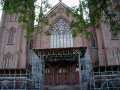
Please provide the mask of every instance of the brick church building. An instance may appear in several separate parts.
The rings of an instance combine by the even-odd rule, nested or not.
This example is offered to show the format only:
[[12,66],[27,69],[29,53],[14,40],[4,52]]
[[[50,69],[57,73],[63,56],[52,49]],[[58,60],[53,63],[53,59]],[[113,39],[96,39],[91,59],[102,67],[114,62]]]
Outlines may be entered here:
[[[2,21],[0,29],[0,90],[66,90],[119,90],[120,86],[120,34],[114,36],[110,30],[110,24],[101,21],[106,18],[102,18],[100,23],[100,27],[96,28],[88,28],[93,31],[93,35],[91,38],[87,39],[81,35],[76,35],[78,36],[73,37],[71,28],[70,24],[74,18],[70,12],[66,12],[71,9],[62,2],[60,2],[52,8],[46,15],[48,19],[49,25],[45,25],[42,30],[37,32],[33,38],[31,45],[31,50],[29,50],[30,56],[28,61],[26,50],[26,40],[25,33],[23,29],[16,19],[16,16],[3,13],[2,17]],[[120,18],[119,16],[115,18]]]

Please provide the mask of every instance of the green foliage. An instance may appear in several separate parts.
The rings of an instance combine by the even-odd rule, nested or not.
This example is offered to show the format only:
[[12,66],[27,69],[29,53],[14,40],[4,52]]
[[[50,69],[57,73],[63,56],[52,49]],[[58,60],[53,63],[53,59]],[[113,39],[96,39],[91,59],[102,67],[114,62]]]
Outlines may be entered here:
[[[104,12],[108,17],[107,19],[109,19],[108,11],[108,8],[111,4],[111,0],[79,0],[80,3],[78,8],[74,8],[73,10],[73,14],[76,19],[73,21],[71,25],[72,27],[73,36],[76,36],[77,34],[81,34],[87,37],[90,37],[91,33],[92,32],[87,31],[87,28],[90,26],[94,26],[98,25],[100,20],[101,20],[102,13]],[[18,20],[24,27],[27,33],[27,37],[30,38],[34,30],[35,13],[35,2],[38,0],[1,0],[1,1],[4,6],[4,11],[10,14],[14,14],[14,13],[18,16]],[[42,30],[43,26],[43,25],[48,24],[48,22],[47,18],[46,18],[44,13],[50,5],[49,6],[48,0],[41,0],[41,4],[39,10],[40,8],[39,16],[37,22],[38,20],[38,29]],[[117,32],[119,31],[119,25],[114,24],[110,22],[111,26],[114,25],[114,28],[110,29],[113,31],[113,30]],[[84,13],[89,13],[88,19],[85,19],[84,17]],[[88,9],[89,11],[86,10]]]
[[[107,17],[106,16],[105,20],[109,21],[111,28],[112,32],[119,33],[120,31],[120,26],[119,26],[120,24],[118,22],[120,21],[112,22],[114,20],[111,20],[115,17],[115,13],[114,15],[113,11],[114,10],[110,11],[112,9],[112,5],[111,0],[81,0],[79,1],[80,3],[79,8],[75,8],[73,9],[74,17],[76,18],[73,22],[71,26],[72,26],[73,34],[73,36],[76,36],[77,34],[81,34],[87,37],[87,38],[91,38],[89,37],[92,36],[92,33],[86,29],[90,26],[93,27],[98,27],[101,21],[102,15],[103,17],[103,11]],[[90,14],[87,17],[89,18],[87,19],[84,18],[85,13],[83,12],[86,12]],[[89,11],[86,10],[88,9]],[[111,12],[113,13],[108,13]]]
[[[32,36],[34,29],[34,22],[36,18],[35,17],[35,9],[36,7],[35,2],[38,0],[1,0],[3,6],[3,10],[7,13],[12,15],[15,14],[18,18],[19,23],[20,23],[25,30],[26,34],[26,36],[28,39],[32,38]],[[38,8],[40,9],[39,12],[38,20],[37,20],[39,29],[43,27],[42,26],[43,24],[47,24],[47,19],[44,14],[44,11],[47,10],[48,7],[50,7],[49,3],[48,5],[48,0],[41,0],[41,3]]]
[[87,6],[86,2],[80,1],[80,4],[78,8],[74,8],[73,10],[73,14],[75,18],[73,22],[71,24],[72,29],[72,33],[74,37],[78,34],[82,34],[80,35],[87,37],[85,38],[90,38],[92,34],[91,32],[86,29],[89,27],[89,20],[85,19],[87,20],[84,19],[84,13],[83,15],[84,11],[82,11],[86,9],[86,4]]
[[37,19],[38,20],[36,20],[38,24],[36,29],[38,30],[36,31],[42,32],[44,26],[48,24],[48,19],[45,14],[46,11],[47,13],[47,10],[51,7],[49,3],[48,4],[48,0],[41,0],[41,4],[39,10],[39,12],[38,17],[36,14]]
[[21,24],[26,31],[26,37],[29,38],[31,37],[34,27],[34,21],[35,17],[34,12],[35,7],[34,6],[34,2],[37,0],[1,0],[4,2],[3,6],[3,10],[10,15],[11,14],[12,15],[16,15],[18,18],[19,23]]
[[90,21],[91,25],[95,25],[94,26],[98,23],[99,23],[99,22],[101,18],[102,12],[105,11],[106,13],[107,5],[108,7],[107,2],[108,1],[110,0],[88,0],[88,6],[89,10],[90,14],[89,12]]
[[116,34],[120,33],[120,24],[118,23],[119,24],[114,23],[113,25],[112,23],[111,30],[114,35],[118,35]]
[[[111,27],[111,31],[117,33],[119,33],[120,31],[120,27],[119,26],[120,24],[118,23],[119,21],[118,20],[114,21],[115,16],[117,16],[116,12],[115,14],[116,11],[112,9],[112,4],[111,0],[88,0],[88,5],[90,12],[90,19],[91,25],[97,26],[95,25],[99,24],[100,21],[102,16],[103,16],[103,12],[104,12],[106,17],[105,20],[108,21],[109,21]],[[119,4],[118,6],[120,7]]]

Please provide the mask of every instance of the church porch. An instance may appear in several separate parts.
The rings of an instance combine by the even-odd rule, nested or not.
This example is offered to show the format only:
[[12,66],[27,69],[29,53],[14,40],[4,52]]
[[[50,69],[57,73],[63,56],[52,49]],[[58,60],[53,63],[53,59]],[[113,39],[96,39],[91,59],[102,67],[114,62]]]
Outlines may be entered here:
[[45,90],[66,90],[64,89],[69,90],[80,90],[81,81],[80,77],[81,79],[81,73],[80,58],[84,56],[86,48],[84,47],[80,47],[82,48],[65,48],[51,49],[47,49],[35,50],[35,51],[37,54],[42,60],[42,65],[43,69],[42,67],[43,74],[42,78],[44,79],[43,81],[43,85]]

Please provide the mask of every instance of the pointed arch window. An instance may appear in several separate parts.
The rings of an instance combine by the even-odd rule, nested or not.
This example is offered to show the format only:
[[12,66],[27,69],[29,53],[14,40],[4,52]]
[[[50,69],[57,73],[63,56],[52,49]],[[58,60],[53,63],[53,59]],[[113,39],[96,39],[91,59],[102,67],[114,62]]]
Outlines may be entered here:
[[58,20],[53,26],[51,29],[51,43],[50,41],[51,45],[51,48],[60,48],[69,47],[73,47],[73,40],[72,33],[70,29],[70,26],[64,19],[60,18],[62,19],[58,19]]
[[92,46],[91,44],[92,48],[96,48],[96,43],[95,38],[92,38],[92,44],[91,42]]
[[6,18],[7,22],[16,22],[17,20],[17,15],[15,14],[7,14],[7,20]]
[[13,55],[9,52],[5,54],[3,58],[3,60],[4,64],[3,62],[3,68],[9,68],[13,66],[10,64],[14,62],[12,62],[13,60]]
[[8,45],[12,45],[14,41],[15,31],[16,33],[16,28],[13,27],[12,26],[8,32],[9,36],[8,34]]
[[91,43],[91,47],[93,48],[97,48],[97,38],[96,33],[93,33],[93,35]]

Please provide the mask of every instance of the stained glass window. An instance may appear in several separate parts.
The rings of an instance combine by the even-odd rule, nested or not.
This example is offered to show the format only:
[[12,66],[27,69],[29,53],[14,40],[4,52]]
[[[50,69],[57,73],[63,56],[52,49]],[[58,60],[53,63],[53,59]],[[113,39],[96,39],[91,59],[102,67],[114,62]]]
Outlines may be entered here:
[[73,39],[69,24],[63,19],[59,19],[53,26],[51,29],[51,48],[57,48],[72,47],[73,45]]

